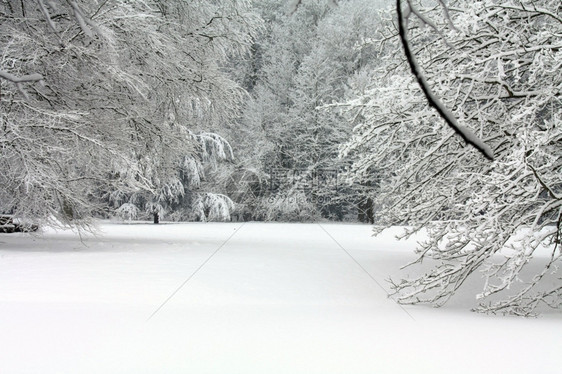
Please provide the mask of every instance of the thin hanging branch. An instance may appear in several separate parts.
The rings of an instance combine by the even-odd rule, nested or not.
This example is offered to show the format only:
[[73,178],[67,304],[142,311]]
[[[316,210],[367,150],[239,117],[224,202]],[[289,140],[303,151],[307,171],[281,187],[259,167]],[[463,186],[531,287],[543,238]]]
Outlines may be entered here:
[[396,9],[397,13],[400,39],[403,46],[406,58],[413,74],[416,78],[430,106],[434,108],[445,121],[466,143],[470,144],[474,147],[488,159],[493,161],[494,157],[492,149],[479,138],[469,129],[459,124],[452,112],[448,110],[445,106],[432,91],[423,75],[419,66],[410,48],[407,35],[407,22],[408,18],[412,12],[411,5],[409,4],[406,12],[403,13],[401,7],[401,0],[396,0]]

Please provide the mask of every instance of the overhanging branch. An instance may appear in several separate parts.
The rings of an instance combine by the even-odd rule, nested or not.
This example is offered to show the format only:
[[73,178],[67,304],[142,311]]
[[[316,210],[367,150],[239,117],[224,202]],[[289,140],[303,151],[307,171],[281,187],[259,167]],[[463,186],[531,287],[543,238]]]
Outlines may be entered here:
[[455,117],[445,106],[432,91],[424,77],[418,64],[410,48],[407,35],[407,30],[406,21],[411,13],[410,7],[404,16],[401,7],[401,0],[396,0],[396,8],[398,19],[399,33],[400,39],[404,49],[405,55],[411,70],[424,94],[430,106],[434,108],[445,121],[466,143],[470,144],[488,159],[493,161],[494,157],[492,149],[480,139],[469,129],[459,124]]

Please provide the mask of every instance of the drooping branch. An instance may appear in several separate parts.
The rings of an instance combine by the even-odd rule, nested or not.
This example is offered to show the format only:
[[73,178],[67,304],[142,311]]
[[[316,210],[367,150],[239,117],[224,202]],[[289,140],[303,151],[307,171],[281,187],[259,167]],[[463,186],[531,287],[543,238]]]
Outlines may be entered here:
[[396,9],[398,18],[399,34],[402,45],[404,49],[405,55],[411,70],[424,94],[430,106],[434,108],[445,121],[466,143],[470,144],[474,147],[488,159],[493,161],[494,157],[492,149],[480,139],[469,129],[459,124],[452,112],[446,107],[432,91],[423,74],[410,48],[407,35],[407,20],[411,13],[411,5],[408,5],[408,10],[403,14],[401,6],[401,0],[396,0]]

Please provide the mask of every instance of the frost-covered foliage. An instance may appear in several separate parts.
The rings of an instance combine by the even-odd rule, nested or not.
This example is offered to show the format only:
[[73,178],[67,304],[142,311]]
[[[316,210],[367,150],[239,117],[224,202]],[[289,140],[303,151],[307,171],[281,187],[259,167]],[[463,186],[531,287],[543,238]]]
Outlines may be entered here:
[[159,219],[165,215],[166,214],[166,210],[164,206],[157,201],[150,201],[145,204],[145,213],[150,216],[152,216],[156,215]]
[[[419,261],[428,258],[437,260],[435,267],[425,275],[395,283],[398,300],[403,303],[429,302],[438,305],[444,304],[472,273],[482,271],[487,280],[480,298],[482,302],[478,310],[530,315],[540,304],[561,307],[562,285],[559,274],[552,274],[560,263],[561,250],[562,180],[562,42],[562,4],[556,0],[528,1],[482,1],[449,1],[446,13],[441,2],[411,2],[417,17],[411,17],[408,33],[411,45],[424,75],[434,92],[452,112],[459,123],[468,128],[493,149],[496,161],[490,162],[464,144],[429,106],[405,63],[393,21],[389,15],[386,32],[377,44],[389,55],[371,75],[370,83],[354,99],[341,106],[355,123],[354,136],[342,149],[342,154],[354,157],[352,180],[359,181],[368,179],[374,169],[380,170],[380,182],[371,196],[380,208],[376,213],[376,221],[382,229],[391,225],[412,225],[405,235],[427,227],[431,235],[429,240],[418,246]],[[531,279],[519,279],[521,272],[540,246],[549,246],[553,256],[541,273]],[[496,255],[506,256],[500,263]]]
[[196,137],[199,142],[202,149],[201,154],[203,163],[210,163],[214,167],[216,167],[218,161],[226,160],[230,161],[234,160],[234,156],[231,145],[222,137],[218,134],[205,132],[198,135]]
[[136,219],[139,215],[140,211],[139,209],[136,205],[129,203],[124,203],[115,211],[118,217],[122,218],[121,219],[130,221]]
[[197,219],[204,222],[211,221],[230,221],[231,214],[235,206],[234,202],[227,196],[222,194],[208,193],[203,193],[198,195],[194,203],[194,213]]
[[[147,160],[143,163],[145,167],[143,174],[153,188],[149,190],[139,190],[129,193],[116,191],[106,194],[109,204],[113,207],[119,207],[115,212],[119,217],[123,215],[120,205],[124,203],[136,206],[139,212],[145,212],[136,218],[149,219],[154,213],[158,213],[159,217],[174,221],[198,219],[207,220],[206,215],[202,218],[200,212],[200,194],[205,195],[205,191],[213,188],[212,184],[216,183],[217,177],[213,172],[224,162],[232,162],[234,156],[230,144],[222,137],[217,134],[209,133],[195,134],[188,132],[185,136],[185,142],[195,142],[196,151],[175,160],[166,158],[153,160]],[[170,168],[164,174],[161,168]],[[209,174],[212,180],[208,182]],[[220,214],[226,214],[223,209]],[[219,218],[224,221],[227,218]]]
[[245,54],[262,22],[253,12],[248,0],[146,1],[111,0],[107,1],[33,1],[5,0],[0,3],[0,192],[0,211],[11,211],[20,216],[27,216],[75,225],[93,215],[104,215],[108,195],[133,195],[139,191],[149,192],[166,199],[182,194],[177,175],[183,157],[197,157],[198,141],[187,137],[188,130],[201,123],[212,126],[226,122],[236,114],[245,92],[220,69],[228,58]]

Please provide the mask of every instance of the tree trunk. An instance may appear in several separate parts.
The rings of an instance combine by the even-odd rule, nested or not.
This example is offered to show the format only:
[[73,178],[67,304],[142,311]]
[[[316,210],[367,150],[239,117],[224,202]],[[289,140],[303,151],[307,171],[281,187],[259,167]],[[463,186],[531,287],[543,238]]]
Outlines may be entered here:
[[360,222],[373,224],[374,222],[374,211],[373,200],[369,197],[359,202],[358,207],[358,219]]
[[154,212],[153,215],[153,223],[155,224],[159,224],[159,214],[158,212]]

